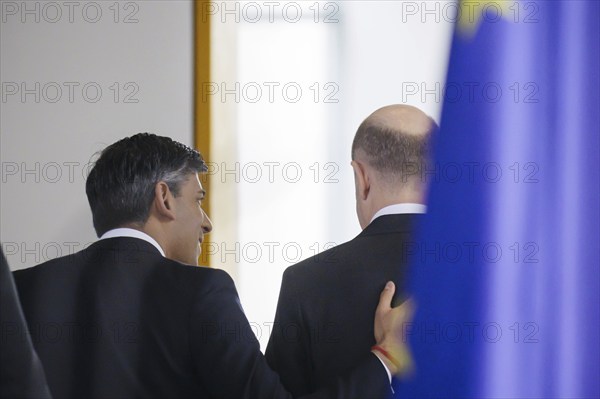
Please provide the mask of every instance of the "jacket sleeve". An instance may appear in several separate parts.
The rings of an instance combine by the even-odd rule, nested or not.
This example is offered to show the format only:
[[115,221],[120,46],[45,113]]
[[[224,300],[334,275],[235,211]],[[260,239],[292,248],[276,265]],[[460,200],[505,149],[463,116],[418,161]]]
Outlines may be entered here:
[[260,350],[259,344],[242,310],[234,283],[225,272],[215,269],[209,289],[199,292],[192,309],[190,322],[191,330],[191,350],[199,380],[212,397],[223,398],[280,398],[303,397],[315,399],[319,398],[381,398],[389,396],[389,383],[386,372],[376,356],[371,354],[347,375],[336,379],[329,384],[308,395],[293,395],[282,386],[278,375],[270,368]]

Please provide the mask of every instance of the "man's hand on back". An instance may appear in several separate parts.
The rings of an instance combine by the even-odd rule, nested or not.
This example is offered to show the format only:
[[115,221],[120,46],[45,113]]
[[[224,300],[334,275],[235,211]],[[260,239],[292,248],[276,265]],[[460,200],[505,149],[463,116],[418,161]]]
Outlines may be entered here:
[[413,362],[407,344],[405,334],[405,323],[409,323],[412,319],[414,311],[414,303],[410,298],[399,306],[392,308],[391,303],[395,290],[395,286],[393,282],[388,282],[381,294],[380,299],[375,315],[374,328],[376,344],[372,350],[386,365],[392,374],[398,377],[406,376],[413,369]]

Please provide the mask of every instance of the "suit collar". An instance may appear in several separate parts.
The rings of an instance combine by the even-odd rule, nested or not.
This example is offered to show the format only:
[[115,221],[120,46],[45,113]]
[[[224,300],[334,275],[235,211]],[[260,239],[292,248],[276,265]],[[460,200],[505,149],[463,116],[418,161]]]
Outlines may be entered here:
[[139,252],[143,252],[163,257],[158,249],[154,245],[149,242],[139,238],[122,236],[120,237],[106,238],[97,241],[88,247],[89,250],[111,250],[118,251]]
[[423,216],[423,214],[390,214],[377,217],[359,234],[359,237],[373,235],[391,233],[411,233],[414,229],[414,224],[418,222]]
[[386,206],[378,210],[372,217],[370,222],[372,222],[377,218],[384,215],[397,214],[424,214],[427,210],[427,206],[423,204],[417,203],[398,203]]
[[141,239],[148,242],[154,246],[160,252],[162,256],[165,256],[165,253],[156,240],[149,235],[139,230],[128,228],[118,228],[107,231],[100,238],[100,240],[111,238],[120,237],[131,237]]

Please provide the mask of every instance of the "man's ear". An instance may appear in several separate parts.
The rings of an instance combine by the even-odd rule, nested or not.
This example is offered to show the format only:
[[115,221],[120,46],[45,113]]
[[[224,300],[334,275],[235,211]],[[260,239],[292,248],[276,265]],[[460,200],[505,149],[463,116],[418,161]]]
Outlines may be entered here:
[[364,164],[359,161],[353,160],[351,163],[354,171],[357,199],[366,200],[369,194],[370,190],[370,177],[368,172]]
[[153,207],[156,212],[158,217],[163,218],[170,220],[175,219],[175,213],[173,208],[175,204],[174,197],[171,191],[166,183],[161,181],[155,185]]

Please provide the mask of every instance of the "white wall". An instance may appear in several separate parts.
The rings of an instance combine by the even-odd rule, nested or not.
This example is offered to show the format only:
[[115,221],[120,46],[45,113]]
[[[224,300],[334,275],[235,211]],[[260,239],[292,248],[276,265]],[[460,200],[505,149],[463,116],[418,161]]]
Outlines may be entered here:
[[[11,268],[16,269],[35,265],[49,258],[76,251],[96,239],[85,194],[85,170],[92,154],[120,138],[144,131],[165,135],[187,144],[192,144],[193,46],[192,1],[82,2],[69,2],[9,1],[1,2],[0,53],[0,80],[3,84],[0,106],[1,186],[0,199],[0,237]],[[33,92],[22,97],[22,87]],[[96,88],[101,88],[101,96],[96,96]]]

